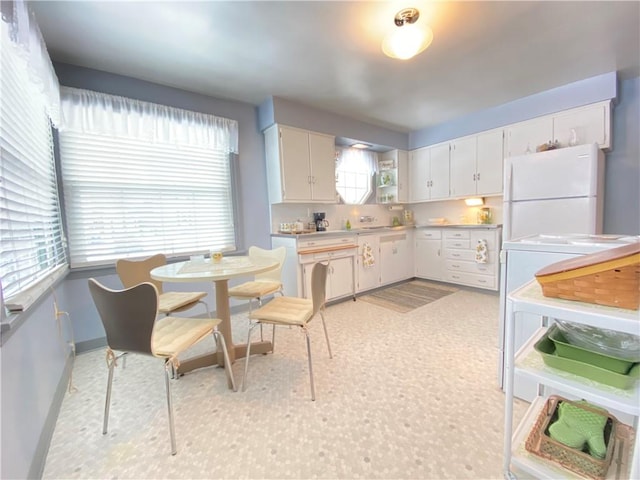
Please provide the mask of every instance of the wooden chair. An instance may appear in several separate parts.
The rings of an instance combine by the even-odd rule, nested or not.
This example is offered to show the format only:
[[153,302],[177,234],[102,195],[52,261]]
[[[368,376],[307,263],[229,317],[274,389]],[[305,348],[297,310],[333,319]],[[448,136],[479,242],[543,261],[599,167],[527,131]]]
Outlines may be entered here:
[[163,360],[165,368],[165,380],[172,456],[177,453],[175,435],[170,378],[170,374],[178,362],[178,355],[212,334],[217,348],[222,348],[229,385],[235,391],[236,387],[224,338],[217,329],[221,319],[204,319],[166,316],[156,321],[158,310],[158,291],[152,283],[145,282],[124,290],[111,290],[92,278],[88,282],[90,291],[106,332],[107,340],[107,362],[109,370],[103,424],[103,434],[107,433],[108,421],[114,368],[118,359],[129,353],[134,353],[156,357]]
[[251,334],[256,325],[263,324],[270,324],[274,326],[274,333],[276,325],[300,327],[304,333],[306,338],[312,400],[315,400],[315,394],[310,341],[308,329],[308,324],[316,314],[320,313],[330,358],[332,358],[332,354],[324,315],[325,311],[326,283],[328,265],[318,263],[313,266],[311,282],[312,299],[284,296],[275,298],[264,306],[250,313],[250,323],[248,335],[244,374],[242,382],[242,390],[245,391],[250,356]]
[[158,311],[165,315],[170,315],[174,313],[181,312],[192,308],[199,303],[205,307],[207,313],[207,317],[211,318],[208,304],[201,299],[208,295],[206,292],[163,292],[163,282],[151,278],[150,273],[154,268],[168,264],[164,254],[157,254],[142,260],[119,259],[116,263],[116,271],[124,287],[129,288],[144,282],[150,282],[155,286],[159,294],[159,302]]
[[[253,280],[233,287],[229,289],[229,297],[248,300],[250,315],[253,309],[253,299],[257,300],[259,308],[262,306],[262,299],[268,296],[276,293],[283,294],[283,287],[281,279],[281,275],[286,253],[285,247],[279,247],[272,250],[267,250],[254,246],[249,248],[249,256],[250,260],[268,260],[277,261],[279,264],[277,268],[273,270],[255,275]],[[261,327],[261,340],[262,338],[262,325]]]

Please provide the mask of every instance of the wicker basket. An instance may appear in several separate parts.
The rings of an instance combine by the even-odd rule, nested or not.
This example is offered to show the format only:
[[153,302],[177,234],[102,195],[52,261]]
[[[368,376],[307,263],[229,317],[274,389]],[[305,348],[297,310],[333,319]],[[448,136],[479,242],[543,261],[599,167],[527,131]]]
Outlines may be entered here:
[[[611,464],[615,441],[615,433],[618,420],[606,412],[583,404],[579,404],[552,394],[547,400],[534,425],[525,443],[526,450],[536,455],[559,464],[565,468],[581,475],[597,480],[604,479]],[[585,452],[567,446],[553,439],[548,435],[547,430],[551,423],[557,419],[557,407],[560,402],[567,402],[584,409],[602,415],[606,414],[608,419],[605,428],[605,443],[607,447],[605,459],[598,459]]]
[[629,245],[559,262],[544,268],[536,273],[536,278],[541,285],[544,296],[584,302],[629,309],[638,310],[640,306],[640,242]]

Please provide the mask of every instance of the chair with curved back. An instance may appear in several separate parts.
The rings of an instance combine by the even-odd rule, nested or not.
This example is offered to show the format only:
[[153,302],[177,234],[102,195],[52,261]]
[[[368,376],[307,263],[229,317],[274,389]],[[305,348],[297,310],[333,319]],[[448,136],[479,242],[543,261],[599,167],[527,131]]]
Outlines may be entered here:
[[124,287],[129,288],[144,282],[148,282],[154,284],[159,294],[159,302],[158,311],[165,315],[170,315],[174,313],[181,312],[192,308],[199,303],[205,307],[207,313],[207,317],[211,318],[208,304],[201,299],[208,295],[206,292],[163,292],[163,283],[150,277],[150,273],[154,268],[168,264],[164,254],[157,254],[141,260],[121,259],[117,260],[116,265],[116,271]]
[[315,400],[315,393],[310,340],[308,329],[309,323],[316,314],[320,314],[330,358],[332,358],[332,353],[325,321],[325,314],[326,282],[328,265],[317,263],[313,267],[311,281],[312,299],[282,296],[276,297],[264,306],[252,312],[249,317],[251,322],[249,327],[244,374],[242,382],[242,390],[246,390],[246,382],[248,371],[252,330],[259,324],[270,324],[274,326],[274,335],[276,325],[300,327],[305,334],[307,350],[311,392],[312,400]]
[[205,319],[167,316],[156,320],[158,313],[158,291],[152,283],[145,282],[123,290],[113,290],[104,286],[91,277],[87,283],[105,330],[107,339],[107,362],[109,370],[103,424],[103,435],[107,432],[111,394],[114,371],[118,359],[129,353],[135,353],[159,358],[164,361],[165,379],[172,456],[177,453],[176,445],[170,380],[169,373],[177,366],[179,354],[212,334],[216,348],[222,349],[229,386],[235,391],[236,387],[224,338],[217,329],[221,319]]
[[[248,300],[249,308],[249,314],[252,313],[254,299],[258,301],[258,306],[261,307],[263,298],[276,293],[283,294],[283,287],[281,279],[282,269],[286,255],[286,251],[285,247],[278,247],[271,250],[267,250],[254,246],[249,248],[249,256],[250,260],[268,260],[277,261],[279,264],[277,268],[266,272],[255,275],[253,280],[241,284],[233,287],[229,288],[229,297]],[[262,337],[262,326],[261,328],[261,339]]]

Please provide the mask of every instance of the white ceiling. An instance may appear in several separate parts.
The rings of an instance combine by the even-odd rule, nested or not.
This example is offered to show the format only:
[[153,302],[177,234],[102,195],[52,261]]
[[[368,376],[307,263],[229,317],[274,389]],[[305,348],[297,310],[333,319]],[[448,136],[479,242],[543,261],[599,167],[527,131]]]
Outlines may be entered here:
[[[640,76],[640,1],[529,2],[525,1],[497,2],[431,2],[406,0],[381,2],[290,1],[284,2],[259,1],[157,2],[38,1],[33,4],[39,24],[53,60],[124,75],[215,97],[242,101],[257,105],[272,95],[405,133],[445,122],[473,112],[596,75],[617,70],[621,79]],[[394,28],[393,17],[399,9],[411,6],[420,8],[420,21],[430,25],[434,33],[433,43],[426,51],[408,62],[384,57],[380,46],[385,33]]]

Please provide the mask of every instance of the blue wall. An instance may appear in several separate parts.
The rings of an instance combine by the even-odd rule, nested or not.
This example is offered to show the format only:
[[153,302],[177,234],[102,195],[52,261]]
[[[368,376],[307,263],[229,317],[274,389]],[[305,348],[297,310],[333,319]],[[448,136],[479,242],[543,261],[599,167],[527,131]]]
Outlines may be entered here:
[[[408,135],[387,130],[278,99],[271,99],[258,109],[248,104],[216,99],[125,77],[62,64],[55,64],[61,84],[140,99],[221,116],[238,120],[240,136],[240,188],[242,240],[245,246],[253,244],[268,246],[270,229],[262,132],[264,124],[273,121],[396,148],[414,148],[552,112],[548,108],[567,108],[597,101],[618,95],[618,102],[613,111],[613,150],[607,156],[605,211],[605,231],[612,233],[640,234],[640,121],[640,77],[612,85],[610,74],[567,86],[474,114],[454,122]],[[40,476],[67,378],[70,364],[69,350],[63,344],[69,337],[69,329],[64,329],[60,341],[54,317],[52,297],[47,296],[23,315],[21,326],[2,339],[1,356],[1,478],[30,478]],[[104,334],[86,287],[88,272],[70,274],[56,289],[60,308],[69,312],[73,321],[75,340],[80,343],[99,342]],[[112,270],[99,272],[99,280],[112,287],[119,287],[119,280]],[[213,300],[211,285],[189,284],[172,284],[171,289],[189,288],[211,292],[208,299]]]

